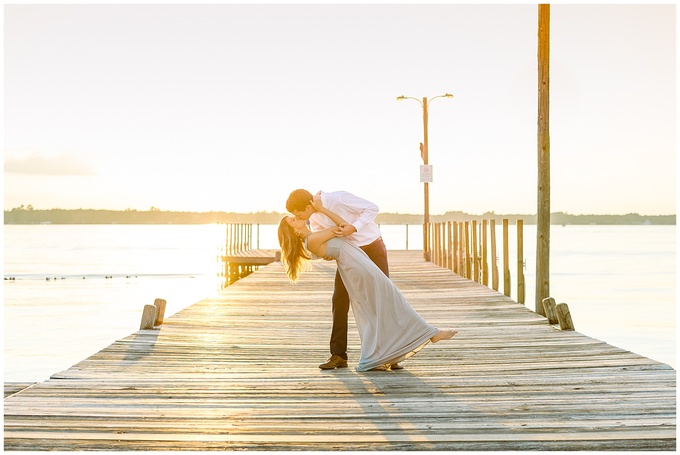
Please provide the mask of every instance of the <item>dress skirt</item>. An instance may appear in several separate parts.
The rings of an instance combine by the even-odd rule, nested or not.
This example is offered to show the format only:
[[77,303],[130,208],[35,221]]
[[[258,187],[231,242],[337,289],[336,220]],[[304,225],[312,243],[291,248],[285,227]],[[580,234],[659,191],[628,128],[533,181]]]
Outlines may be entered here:
[[327,241],[327,255],[336,258],[339,272],[347,289],[353,314],[357,325],[361,341],[361,357],[356,371],[366,371],[400,362],[416,353],[429,342],[430,338],[439,332],[437,328],[427,323],[411,306],[396,286],[370,259],[361,249],[342,238],[335,238]]

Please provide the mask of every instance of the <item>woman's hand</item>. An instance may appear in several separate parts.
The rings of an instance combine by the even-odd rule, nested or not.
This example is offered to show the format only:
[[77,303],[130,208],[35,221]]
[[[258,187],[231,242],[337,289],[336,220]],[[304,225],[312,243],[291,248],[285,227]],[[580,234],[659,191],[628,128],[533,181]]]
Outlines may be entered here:
[[343,237],[348,236],[356,232],[356,228],[352,225],[348,223],[345,223],[340,225],[337,229],[335,233],[336,237]]

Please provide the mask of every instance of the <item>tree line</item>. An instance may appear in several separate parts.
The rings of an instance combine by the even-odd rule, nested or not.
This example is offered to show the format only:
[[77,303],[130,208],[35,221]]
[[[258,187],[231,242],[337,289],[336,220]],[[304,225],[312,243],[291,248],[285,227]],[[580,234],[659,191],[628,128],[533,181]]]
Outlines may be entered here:
[[[58,209],[38,210],[29,205],[18,207],[4,211],[4,224],[203,224],[226,223],[261,224],[277,224],[286,213],[274,212],[263,212],[243,213],[214,211],[204,212],[163,211],[154,207],[147,211],[128,209],[124,211],[88,209]],[[634,213],[623,215],[573,215],[562,212],[551,213],[551,225],[588,225],[592,224],[609,225],[676,225],[676,215],[641,215]],[[536,215],[521,214],[499,215],[489,211],[479,216],[459,211],[451,211],[441,215],[430,215],[430,222],[485,220],[494,220],[498,223],[507,218],[512,225],[521,218],[525,224],[536,224]],[[380,213],[375,220],[380,224],[422,224],[424,215],[392,213]]]

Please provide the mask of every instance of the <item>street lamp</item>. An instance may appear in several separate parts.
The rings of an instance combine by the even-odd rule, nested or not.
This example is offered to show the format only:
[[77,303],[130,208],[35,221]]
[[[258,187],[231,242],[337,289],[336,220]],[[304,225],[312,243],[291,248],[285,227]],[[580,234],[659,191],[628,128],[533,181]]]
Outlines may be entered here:
[[[401,96],[397,97],[397,100],[413,99],[414,100],[421,104],[423,112],[423,121],[424,141],[420,145],[421,155],[424,165],[428,165],[428,111],[429,105],[435,98],[453,98],[453,94],[447,93],[446,94],[433,97],[428,101],[427,97],[422,98],[422,102],[419,98]],[[431,261],[431,256],[429,242],[429,192],[428,181],[424,181],[424,210],[423,233],[423,255],[426,261]]]

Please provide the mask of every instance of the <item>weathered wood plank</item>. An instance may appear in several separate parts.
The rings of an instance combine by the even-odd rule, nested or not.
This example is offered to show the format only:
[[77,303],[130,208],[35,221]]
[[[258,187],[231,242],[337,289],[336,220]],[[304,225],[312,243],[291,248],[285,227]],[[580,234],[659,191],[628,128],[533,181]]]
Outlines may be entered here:
[[4,382],[4,396],[5,398],[9,396],[17,393],[35,384],[34,382]]
[[222,256],[222,261],[242,265],[266,265],[280,260],[280,250],[275,250],[249,249]]

